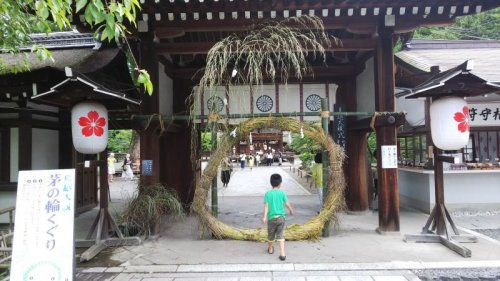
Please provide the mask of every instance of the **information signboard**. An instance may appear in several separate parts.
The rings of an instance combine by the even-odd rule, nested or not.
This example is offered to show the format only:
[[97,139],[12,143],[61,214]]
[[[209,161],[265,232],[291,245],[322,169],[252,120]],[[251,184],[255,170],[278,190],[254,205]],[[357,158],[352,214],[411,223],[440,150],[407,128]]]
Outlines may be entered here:
[[397,146],[395,145],[383,145],[382,144],[381,149],[382,168],[386,169],[389,168],[398,168],[398,164],[397,160],[398,160],[397,150]]
[[15,224],[10,280],[22,281],[37,280],[71,281],[74,273],[74,205],[75,183],[75,169],[65,169],[63,170],[47,170],[19,171],[16,205]]

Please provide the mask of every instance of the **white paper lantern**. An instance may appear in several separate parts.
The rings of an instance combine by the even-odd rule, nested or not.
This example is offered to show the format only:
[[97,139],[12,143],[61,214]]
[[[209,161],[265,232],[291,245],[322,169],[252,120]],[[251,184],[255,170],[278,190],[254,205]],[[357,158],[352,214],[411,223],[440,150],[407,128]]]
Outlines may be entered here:
[[443,150],[457,150],[462,148],[467,145],[469,138],[469,111],[467,103],[462,98],[454,97],[446,97],[433,102],[430,107],[431,131],[433,142],[435,146]]
[[82,102],[76,105],[72,109],[71,119],[72,121],[72,138],[74,147],[78,152],[86,154],[93,154],[101,152],[106,149],[108,138],[108,113],[106,108],[102,104],[95,102],[88,101],[86,102]]

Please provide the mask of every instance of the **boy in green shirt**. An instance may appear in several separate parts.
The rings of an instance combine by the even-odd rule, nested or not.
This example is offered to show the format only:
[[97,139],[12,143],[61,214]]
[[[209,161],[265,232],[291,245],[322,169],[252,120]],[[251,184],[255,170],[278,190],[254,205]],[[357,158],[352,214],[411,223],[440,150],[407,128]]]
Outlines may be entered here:
[[285,206],[289,211],[290,215],[293,215],[293,208],[289,202],[285,192],[280,189],[282,181],[282,178],[280,174],[272,174],[270,178],[270,182],[273,189],[266,192],[264,200],[264,213],[262,219],[262,224],[265,224],[267,220],[268,240],[268,253],[272,255],[274,251],[273,244],[274,239],[279,242],[280,250],[280,254],[279,259],[283,261],[286,260],[284,231],[285,227]]

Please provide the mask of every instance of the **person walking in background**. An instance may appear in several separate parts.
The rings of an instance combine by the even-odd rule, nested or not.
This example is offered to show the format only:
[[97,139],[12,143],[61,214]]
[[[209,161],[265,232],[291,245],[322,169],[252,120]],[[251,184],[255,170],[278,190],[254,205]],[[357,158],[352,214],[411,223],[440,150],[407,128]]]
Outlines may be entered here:
[[132,162],[130,158],[130,154],[126,154],[126,158],[124,160],[122,177],[127,177],[131,180],[135,179],[134,178],[134,176],[131,165]]
[[223,187],[227,187],[230,179],[231,167],[231,165],[229,157],[224,157],[221,163],[221,180],[223,184]]
[[273,153],[272,155],[271,151],[267,151],[269,152],[266,155],[266,160],[267,166],[272,166],[273,160]]
[[312,177],[316,187],[318,196],[319,198],[320,207],[318,213],[322,209],[323,203],[323,172],[322,157],[322,153],[317,153],[314,159],[315,163],[311,169],[312,173]]
[[259,153],[257,153],[255,157],[256,165],[257,167],[260,166],[261,161],[261,157]]
[[114,157],[114,153],[110,153],[107,159],[108,173],[108,182],[113,182],[115,171],[116,173],[115,168],[116,158]]
[[254,156],[252,155],[251,154],[248,158],[248,166],[250,169],[251,170],[253,169],[255,162]]
[[282,178],[280,174],[272,174],[270,178],[270,183],[272,187],[272,190],[266,192],[264,199],[264,212],[261,220],[264,225],[267,221],[268,243],[267,251],[270,255],[274,253],[273,241],[275,240],[279,242],[280,252],[279,259],[283,261],[286,259],[284,230],[285,228],[285,219],[286,215],[285,210],[285,206],[288,210],[290,215],[293,215],[293,209],[288,200],[286,193],[282,190],[281,191]]
[[245,166],[246,159],[246,155],[247,154],[243,153],[241,154],[240,155],[240,166],[241,170],[244,170]]

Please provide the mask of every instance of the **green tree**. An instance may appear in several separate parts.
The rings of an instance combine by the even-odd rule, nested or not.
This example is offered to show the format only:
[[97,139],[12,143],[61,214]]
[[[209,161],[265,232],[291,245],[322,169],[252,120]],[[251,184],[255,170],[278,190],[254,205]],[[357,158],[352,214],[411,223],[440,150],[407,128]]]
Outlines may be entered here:
[[[15,54],[20,52],[23,47],[31,44],[30,34],[40,32],[47,33],[58,30],[71,29],[70,17],[79,13],[83,13],[86,22],[95,29],[95,37],[102,41],[116,40],[118,42],[123,41],[128,44],[126,40],[127,29],[126,24],[136,25],[136,14],[141,9],[139,0],[75,0],[0,0],[0,44],[1,51]],[[153,87],[148,73],[136,67],[137,82],[142,85],[148,94],[152,94]],[[33,46],[32,51],[37,53],[39,59],[46,59],[50,57],[50,52],[42,46]],[[3,64],[0,60],[0,68],[2,72],[8,71]]]
[[202,132],[201,135],[201,150],[205,152],[208,152],[212,150],[212,133],[210,132]]
[[458,17],[453,25],[442,27],[423,27],[416,30],[414,36],[416,38],[445,39],[454,39],[452,40],[461,39],[467,40],[476,39],[493,39],[500,40],[500,8],[496,8],[488,11],[468,16]]
[[302,162],[302,168],[310,168],[311,164],[314,159],[314,155],[318,152],[322,151],[322,147],[310,138],[306,136],[302,137],[298,134],[292,134],[292,140],[291,149],[299,154],[299,158]]
[[131,144],[132,134],[132,130],[111,130],[109,131],[108,142],[108,147],[107,147],[109,152],[118,152],[125,153],[129,152],[129,149]]

